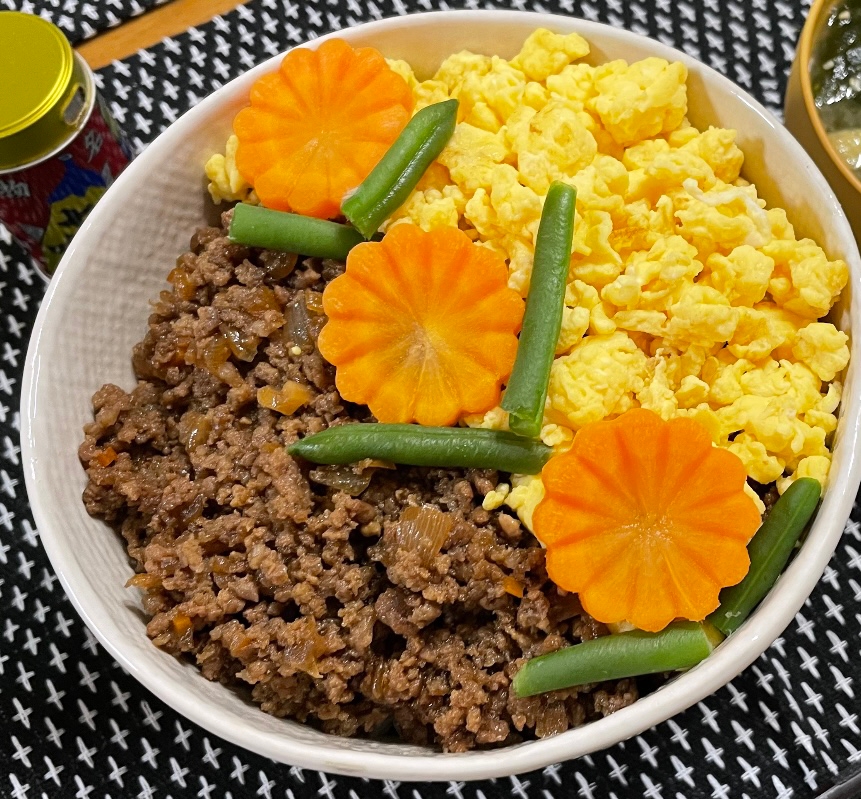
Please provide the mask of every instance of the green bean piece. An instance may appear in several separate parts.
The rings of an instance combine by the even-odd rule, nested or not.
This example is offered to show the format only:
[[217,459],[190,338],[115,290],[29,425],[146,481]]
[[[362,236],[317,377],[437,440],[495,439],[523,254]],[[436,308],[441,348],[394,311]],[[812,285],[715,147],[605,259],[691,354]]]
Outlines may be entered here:
[[592,639],[527,661],[514,677],[513,686],[516,696],[525,697],[586,684],[690,668],[708,656],[722,639],[722,635],[706,624],[686,621],[672,623],[660,632],[653,633],[637,630]]
[[229,230],[229,238],[232,242],[266,249],[296,253],[307,256],[344,260],[351,249],[364,240],[360,233],[351,227],[333,222],[265,208],[240,202],[235,207]]
[[453,99],[425,107],[415,114],[377,165],[355,191],[344,199],[341,206],[342,213],[362,234],[366,239],[370,239],[384,221],[403,204],[428,168],[441,152],[453,134],[456,123],[458,101]]
[[821,492],[821,484],[814,478],[804,477],[793,482],[771,509],[761,526],[749,543],[750,568],[744,579],[736,585],[721,590],[719,608],[709,616],[709,621],[727,636],[737,629],[774,585],[787,563],[793,549],[817,507]]
[[537,437],[540,432],[548,389],[551,368],[561,328],[563,309],[573,237],[576,196],[576,189],[562,182],[554,182],[550,187],[544,204],[537,234],[532,274],[514,367],[501,404],[502,408],[509,412],[509,425],[511,430],[523,436]]
[[551,455],[551,449],[539,442],[528,440],[505,431],[482,429],[432,427],[410,424],[359,423],[333,427],[305,438],[288,447],[288,452],[315,463],[332,464],[354,463],[365,458],[387,460],[406,465],[436,467],[487,468],[522,474],[537,474]]

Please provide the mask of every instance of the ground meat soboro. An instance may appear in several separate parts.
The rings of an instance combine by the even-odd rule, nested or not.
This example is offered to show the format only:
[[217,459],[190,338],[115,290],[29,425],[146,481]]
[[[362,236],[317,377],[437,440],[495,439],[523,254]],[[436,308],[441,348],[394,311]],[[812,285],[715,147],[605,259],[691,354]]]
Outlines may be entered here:
[[[316,351],[315,338],[323,324],[321,292],[344,266],[232,245],[220,229],[198,230],[169,278],[172,285],[154,304],[145,338],[132,352],[138,383],[131,393],[107,384],[94,395],[94,422],[86,426],[80,456],[90,478],[83,496],[86,508],[121,532],[137,575],[130,582],[143,590],[149,637],[163,650],[195,660],[208,679],[249,687],[253,700],[269,713],[306,722],[332,734],[387,737],[459,751],[551,735],[630,704],[637,697],[634,681],[621,681],[520,700],[510,691],[511,679],[525,659],[607,631],[583,612],[574,596],[561,596],[545,575],[543,550],[513,515],[481,508],[481,498],[498,483],[495,472],[402,468],[369,462],[350,467],[318,467],[291,459],[284,446],[324,427],[368,418],[366,409],[344,404],[335,388],[333,371]],[[436,554],[410,545],[401,516],[409,506],[430,506],[444,513],[447,536]]]

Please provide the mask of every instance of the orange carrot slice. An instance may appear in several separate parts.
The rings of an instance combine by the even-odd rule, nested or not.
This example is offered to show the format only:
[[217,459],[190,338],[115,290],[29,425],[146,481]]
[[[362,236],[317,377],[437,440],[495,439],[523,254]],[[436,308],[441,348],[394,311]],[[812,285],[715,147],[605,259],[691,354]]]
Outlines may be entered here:
[[720,589],[742,581],[750,565],[746,546],[762,521],[753,500],[745,493],[746,470],[737,455],[712,445],[710,435],[700,423],[682,417],[668,422],[646,409],[633,409],[614,420],[594,423],[578,431],[568,452],[550,459],[541,473],[546,491],[533,516],[535,534],[547,547],[547,573],[560,587],[579,594],[583,607],[597,620],[606,623],[628,622],[646,631],[659,631],[676,618],[700,621],[717,607]]
[[397,137],[410,118],[413,105],[412,93],[406,81],[389,68],[381,54],[373,48],[354,48],[342,40],[332,38],[315,50],[300,47],[286,54],[277,72],[265,75],[252,86],[249,107],[240,111],[233,122],[238,141],[236,164],[243,178],[253,186],[264,206],[321,218],[338,217],[343,196],[363,181]]
[[523,313],[523,300],[507,284],[508,271],[503,258],[489,249],[473,244],[465,233],[456,228],[440,228],[427,233],[410,223],[394,226],[380,242],[361,243],[349,252],[345,274],[332,281],[323,293],[323,305],[329,320],[321,332],[317,344],[324,358],[336,366],[336,385],[344,400],[367,405],[380,422],[448,426],[466,414],[484,412],[498,405],[502,382],[510,374],[517,348],[517,336]]

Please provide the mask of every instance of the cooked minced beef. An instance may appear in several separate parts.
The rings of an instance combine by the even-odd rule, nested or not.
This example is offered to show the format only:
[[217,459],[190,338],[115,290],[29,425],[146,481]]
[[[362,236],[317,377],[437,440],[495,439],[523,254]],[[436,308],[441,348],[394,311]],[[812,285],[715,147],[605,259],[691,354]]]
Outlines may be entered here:
[[[582,611],[574,596],[560,594],[545,574],[543,550],[512,514],[481,509],[481,497],[497,485],[497,474],[489,471],[400,468],[368,461],[353,467],[318,467],[290,458],[284,446],[324,427],[369,418],[366,409],[343,402],[334,386],[334,372],[316,351],[315,337],[324,322],[320,292],[344,265],[255,250],[230,243],[221,229],[198,230],[169,279],[173,287],[155,302],[145,338],[132,352],[138,385],[131,393],[107,384],[94,395],[94,422],[86,426],[80,457],[90,478],[83,498],[89,513],[107,521],[123,535],[137,575],[130,582],[143,589],[149,636],[166,651],[195,660],[207,678],[232,685],[251,685],[251,698],[265,710],[341,735],[398,736],[405,741],[459,751],[557,733],[630,704],[638,696],[632,680],[520,699],[510,691],[511,680],[524,660],[607,631]],[[449,532],[438,553],[411,545],[401,517],[405,508],[426,505],[443,511]],[[288,416],[261,406],[257,391],[268,405],[289,380],[305,388],[310,401]]]

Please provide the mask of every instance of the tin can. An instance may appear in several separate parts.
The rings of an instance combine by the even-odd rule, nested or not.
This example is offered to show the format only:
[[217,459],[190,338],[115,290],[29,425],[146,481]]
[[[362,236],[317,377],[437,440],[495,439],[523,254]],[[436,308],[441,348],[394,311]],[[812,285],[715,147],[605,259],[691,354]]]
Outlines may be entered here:
[[0,15],[0,197],[0,219],[44,275],[51,276],[71,239],[99,198],[131,159],[132,152],[96,91],[92,71],[57,27],[35,15],[4,10]]

